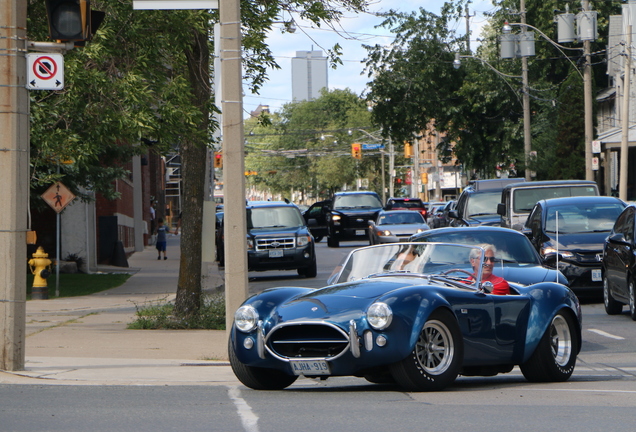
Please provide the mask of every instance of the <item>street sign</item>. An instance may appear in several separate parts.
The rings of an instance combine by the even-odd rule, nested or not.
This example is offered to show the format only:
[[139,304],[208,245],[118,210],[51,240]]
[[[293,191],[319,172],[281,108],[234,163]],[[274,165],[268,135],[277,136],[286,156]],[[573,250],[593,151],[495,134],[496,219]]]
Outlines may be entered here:
[[592,157],[592,170],[599,170],[599,157]]
[[43,194],[41,196],[53,210],[59,213],[75,199],[75,195],[64,185],[60,182],[57,182],[47,189],[47,191]]
[[30,53],[26,55],[27,57],[27,89],[34,90],[62,90],[64,87],[64,58],[62,54],[40,53]]
[[363,142],[362,147],[362,149],[365,150],[373,150],[384,149],[384,145],[378,143],[372,144],[364,144]]
[[597,140],[593,140],[592,143],[592,152],[595,153],[600,153],[601,151],[601,141]]
[[133,0],[133,10],[166,10],[189,9],[218,9],[218,0]]

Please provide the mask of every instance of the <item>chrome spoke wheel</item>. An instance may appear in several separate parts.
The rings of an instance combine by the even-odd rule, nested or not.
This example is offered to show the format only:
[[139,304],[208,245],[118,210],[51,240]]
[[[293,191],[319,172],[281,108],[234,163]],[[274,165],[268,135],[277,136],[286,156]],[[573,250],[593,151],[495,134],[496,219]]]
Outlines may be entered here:
[[550,344],[553,357],[555,361],[559,366],[564,367],[570,360],[572,353],[572,336],[570,333],[569,325],[562,315],[556,315],[551,323],[550,334]]
[[433,320],[426,323],[420,335],[416,348],[418,362],[427,373],[433,375],[438,375],[443,373],[447,370],[453,359],[454,353],[454,344],[452,336],[448,328],[440,321]]

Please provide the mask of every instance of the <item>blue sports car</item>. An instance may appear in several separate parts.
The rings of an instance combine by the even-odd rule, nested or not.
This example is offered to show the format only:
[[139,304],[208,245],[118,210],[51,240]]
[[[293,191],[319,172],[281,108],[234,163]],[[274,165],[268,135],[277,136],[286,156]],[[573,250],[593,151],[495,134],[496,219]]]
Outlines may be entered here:
[[566,381],[572,374],[581,345],[581,311],[577,298],[567,286],[553,282],[543,282],[525,286],[510,282],[510,295],[491,295],[492,282],[480,283],[485,251],[475,246],[444,243],[398,243],[354,249],[332,278],[334,283],[322,289],[286,287],[267,290],[250,298],[236,311],[229,341],[229,358],[234,373],[243,384],[253,389],[270,390],[287,388],[299,377],[359,376],[373,383],[396,383],[408,391],[439,391],[452,384],[457,376],[489,376],[510,372],[516,364],[530,382]]

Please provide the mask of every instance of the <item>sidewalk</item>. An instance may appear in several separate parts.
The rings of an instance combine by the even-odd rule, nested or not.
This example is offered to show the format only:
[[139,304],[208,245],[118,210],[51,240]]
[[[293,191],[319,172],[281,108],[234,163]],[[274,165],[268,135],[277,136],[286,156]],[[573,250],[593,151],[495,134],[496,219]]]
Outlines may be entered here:
[[[168,260],[158,260],[155,246],[146,247],[144,251],[135,253],[129,260],[129,268],[111,267],[99,267],[102,272],[129,272],[133,274],[123,286],[89,296],[28,301],[26,307],[26,359],[24,371],[0,372],[0,383],[46,384],[179,385],[238,383],[227,362],[227,340],[225,331],[203,330],[127,330],[126,325],[134,320],[136,308],[154,300],[165,299],[171,302],[175,297],[178,278],[180,236],[169,235],[167,250]],[[223,275],[215,266],[206,279],[206,290],[221,286]],[[55,277],[48,279],[50,290],[55,288]]]

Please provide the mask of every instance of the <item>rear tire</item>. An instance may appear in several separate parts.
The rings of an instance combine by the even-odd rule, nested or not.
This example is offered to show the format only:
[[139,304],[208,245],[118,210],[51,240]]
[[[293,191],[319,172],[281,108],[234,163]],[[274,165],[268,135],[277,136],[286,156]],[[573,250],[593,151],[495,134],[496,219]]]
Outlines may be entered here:
[[569,379],[574,369],[579,348],[579,341],[574,319],[571,315],[560,310],[553,318],[545,333],[528,361],[520,365],[521,370],[526,379],[531,382],[562,382]]
[[623,305],[614,299],[610,291],[609,287],[609,283],[607,277],[603,277],[603,292],[604,304],[605,310],[608,315],[616,315],[622,313]]
[[391,365],[391,373],[397,383],[408,391],[439,391],[453,383],[459,373],[463,358],[463,341],[460,329],[455,316],[449,311],[445,309],[439,309],[432,314],[424,325],[412,352],[403,360]]
[[244,364],[239,361],[235,353],[232,342],[230,339],[228,346],[229,358],[232,370],[241,383],[250,388],[257,390],[281,390],[289,386],[295,382],[298,377],[294,375],[290,375],[275,369],[251,367]]

